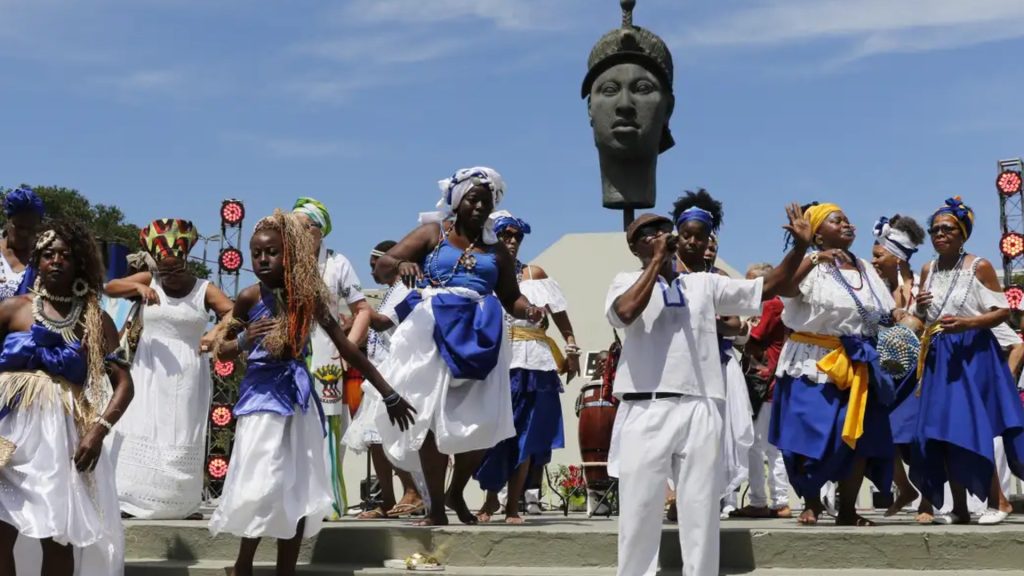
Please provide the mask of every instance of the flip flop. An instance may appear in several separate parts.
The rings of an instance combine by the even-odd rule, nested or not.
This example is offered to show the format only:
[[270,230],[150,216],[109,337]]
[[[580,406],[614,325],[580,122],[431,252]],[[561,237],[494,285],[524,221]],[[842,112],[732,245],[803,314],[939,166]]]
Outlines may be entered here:
[[379,507],[374,509],[365,511],[356,516],[356,520],[382,520],[390,518],[389,514]]
[[419,514],[425,512],[425,503],[421,501],[417,503],[399,503],[386,512],[389,517],[400,518],[406,516],[414,516]]

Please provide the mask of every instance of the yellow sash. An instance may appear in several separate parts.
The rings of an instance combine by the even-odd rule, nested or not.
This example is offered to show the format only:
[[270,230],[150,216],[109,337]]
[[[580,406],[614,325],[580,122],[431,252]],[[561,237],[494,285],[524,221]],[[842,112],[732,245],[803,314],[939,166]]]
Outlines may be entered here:
[[556,342],[550,337],[546,333],[543,329],[523,326],[512,326],[511,335],[513,341],[536,341],[544,343],[549,347],[553,356],[559,373],[564,373],[566,369],[565,359]]
[[857,440],[863,435],[865,414],[870,380],[868,366],[864,363],[851,361],[839,337],[801,332],[795,332],[789,338],[794,342],[812,345],[833,350],[817,362],[817,368],[827,376],[839,390],[850,390],[850,394],[842,434],[843,442],[855,450]]
[[935,336],[943,331],[941,324],[934,322],[926,328],[924,334],[922,335],[916,373],[918,381],[918,386],[915,393],[915,397],[920,397],[922,390],[923,379],[922,379],[926,361],[932,341]]

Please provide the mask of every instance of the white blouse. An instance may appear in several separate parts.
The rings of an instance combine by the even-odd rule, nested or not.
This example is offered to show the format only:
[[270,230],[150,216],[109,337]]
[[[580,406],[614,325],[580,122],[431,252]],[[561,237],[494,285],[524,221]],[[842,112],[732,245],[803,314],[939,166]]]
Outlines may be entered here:
[[[527,279],[519,283],[520,292],[534,305],[556,313],[567,311],[567,303],[559,285],[553,278]],[[543,371],[557,371],[557,366],[548,345],[541,341],[521,341],[513,341],[511,368],[516,368]],[[533,324],[526,320],[522,320],[506,315],[506,319],[511,326],[534,328],[540,328],[542,324]]]
[[[981,261],[979,257],[970,267],[962,268],[957,276],[957,269],[943,270],[934,270],[934,264],[927,281],[929,290],[932,295],[932,302],[927,311],[926,323],[930,323],[945,315],[968,317],[983,315],[993,309],[1008,309],[1009,305],[1004,292],[991,290],[984,286],[977,277],[977,268]],[[1005,348],[1021,343],[1020,337],[1007,324],[1003,323],[991,329],[1001,347]]]
[[[868,335],[873,328],[866,326],[853,298],[844,287],[833,276],[828,266],[820,265],[815,267],[799,285],[800,296],[782,299],[784,304],[782,322],[793,331],[833,336]],[[857,270],[841,270],[842,276],[851,287],[865,310],[869,312],[889,313],[895,307],[895,303],[885,283],[870,264],[861,259],[860,264],[864,272],[864,277]],[[817,362],[832,350],[790,340],[784,345],[776,376],[806,377],[818,383],[825,383],[829,378],[817,370]]]

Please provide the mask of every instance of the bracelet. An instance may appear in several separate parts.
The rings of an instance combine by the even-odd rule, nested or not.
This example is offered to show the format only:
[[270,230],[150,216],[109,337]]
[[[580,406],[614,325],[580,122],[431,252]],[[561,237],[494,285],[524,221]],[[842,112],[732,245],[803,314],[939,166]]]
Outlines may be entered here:
[[565,349],[566,355],[571,356],[579,356],[581,353],[581,349],[576,345],[567,345]]
[[401,397],[397,391],[396,391],[382,399],[386,407],[392,407],[397,405],[401,401]]
[[236,337],[236,342],[240,351],[244,351],[246,349],[247,339],[246,341],[245,331],[239,333]]
[[813,265],[817,266],[819,264],[820,258],[820,252],[816,251],[809,256],[809,259],[812,264]]
[[108,421],[101,416],[97,416],[93,422],[100,425],[104,427],[108,432],[112,430],[113,424]]

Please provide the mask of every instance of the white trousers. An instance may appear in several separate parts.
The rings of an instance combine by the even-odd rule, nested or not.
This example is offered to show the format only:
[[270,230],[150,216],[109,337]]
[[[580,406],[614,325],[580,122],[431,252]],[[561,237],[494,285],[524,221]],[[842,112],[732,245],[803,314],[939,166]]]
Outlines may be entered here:
[[720,554],[719,505],[721,494],[721,436],[723,428],[722,412],[718,402],[708,398],[687,396],[649,401],[622,402],[617,413],[609,459],[609,473],[619,478],[620,506],[618,545],[618,576],[653,576],[657,573],[662,527],[666,479],[673,479],[678,493],[679,537],[684,565],[682,575],[687,576],[718,576]]
[[[761,508],[769,506],[774,510],[789,506],[789,487],[788,476],[781,452],[768,441],[772,409],[771,402],[764,402],[761,407],[757,417],[754,422],[755,440],[750,452],[749,473],[749,506]],[[766,490],[766,460],[767,462],[767,483],[771,501]]]

